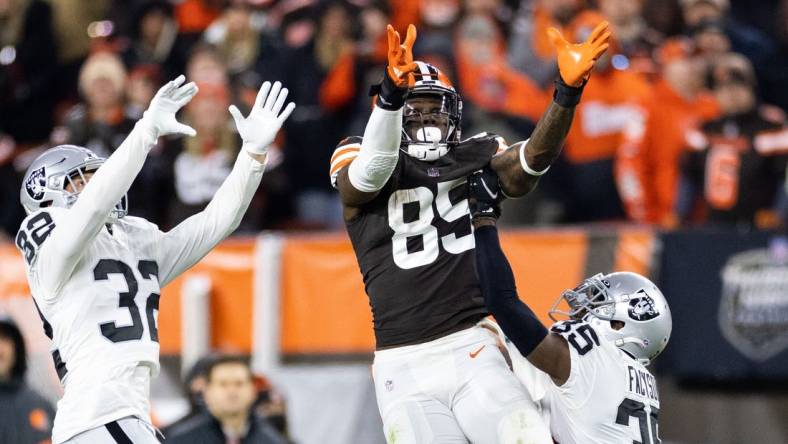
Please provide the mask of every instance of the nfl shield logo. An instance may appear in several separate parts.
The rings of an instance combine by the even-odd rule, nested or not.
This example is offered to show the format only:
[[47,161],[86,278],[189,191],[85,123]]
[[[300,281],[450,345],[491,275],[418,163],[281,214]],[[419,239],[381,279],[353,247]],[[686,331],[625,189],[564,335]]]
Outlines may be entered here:
[[431,167],[427,169],[427,175],[430,177],[438,177],[440,176],[440,172],[438,168],[434,167]]
[[754,361],[764,361],[782,352],[788,345],[788,269],[788,265],[777,263],[769,258],[768,249],[748,251],[731,256],[721,272],[723,284],[719,313],[719,324],[724,337],[740,352]]
[[34,200],[41,200],[44,196],[46,181],[45,168],[44,166],[32,172],[25,182],[25,189],[29,196]]

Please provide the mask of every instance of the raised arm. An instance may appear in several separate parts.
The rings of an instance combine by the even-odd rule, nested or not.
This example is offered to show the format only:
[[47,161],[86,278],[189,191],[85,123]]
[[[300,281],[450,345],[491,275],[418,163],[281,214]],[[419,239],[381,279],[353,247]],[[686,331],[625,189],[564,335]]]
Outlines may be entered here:
[[203,211],[187,219],[170,231],[163,234],[157,246],[159,253],[159,275],[161,286],[165,285],[192,266],[238,227],[261,180],[265,167],[267,150],[286,119],[292,112],[296,105],[292,102],[284,107],[289,90],[281,88],[281,83],[265,82],[258,93],[255,103],[248,117],[244,119],[237,107],[233,106],[229,109],[243,141],[243,145],[232,170],[215,194],[211,201]]
[[72,207],[67,210],[67,216],[59,219],[48,241],[42,245],[38,260],[38,269],[45,271],[39,274],[39,284],[51,294],[56,294],[63,283],[68,279],[88,244],[107,222],[110,212],[125,194],[141,169],[149,151],[159,136],[173,134],[196,135],[195,130],[176,121],[175,113],[199,91],[194,83],[183,84],[186,77],[180,76],[161,88],[153,98],[147,111],[117,150],[101,165],[87,184]]
[[497,205],[499,193],[498,178],[489,168],[470,177],[470,200],[476,245],[475,249],[477,269],[486,307],[495,318],[502,330],[517,348],[534,366],[548,374],[558,385],[562,385],[569,377],[571,368],[571,358],[567,343],[558,335],[550,333],[527,305],[518,296],[513,273],[509,263],[500,246],[496,224],[498,214]]
[[387,29],[388,35],[388,64],[382,83],[372,89],[377,99],[364,133],[360,147],[356,147],[357,155],[343,167],[340,163],[347,158],[332,159],[332,172],[336,168],[340,168],[336,180],[341,199],[346,208],[346,218],[352,217],[352,211],[348,212],[347,207],[356,207],[372,200],[383,187],[396,167],[401,140],[402,126],[402,109],[408,89],[408,81],[416,67],[413,59],[412,48],[416,38],[416,30],[413,24],[409,26],[405,41],[401,44],[399,35],[390,24]]
[[606,51],[611,34],[607,22],[603,22],[594,29],[586,42],[579,44],[569,44],[561,35],[559,31],[553,28],[549,29],[550,39],[556,49],[560,75],[556,80],[553,100],[538,122],[529,140],[513,144],[509,149],[493,158],[490,165],[500,178],[501,188],[508,197],[521,197],[530,192],[536,185],[540,176],[547,172],[550,166],[559,157],[566,136],[571,126],[575,108],[580,99],[583,88],[597,59]]

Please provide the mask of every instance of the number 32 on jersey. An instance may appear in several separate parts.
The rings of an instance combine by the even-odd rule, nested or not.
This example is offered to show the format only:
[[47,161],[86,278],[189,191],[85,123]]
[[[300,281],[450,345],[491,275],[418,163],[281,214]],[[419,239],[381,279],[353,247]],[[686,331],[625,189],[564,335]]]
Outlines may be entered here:
[[[470,228],[469,208],[466,195],[463,191],[466,183],[465,177],[455,180],[438,183],[436,195],[427,187],[398,190],[392,193],[388,202],[388,222],[394,233],[392,237],[392,251],[395,264],[404,269],[410,269],[430,264],[439,257],[439,243],[448,253],[458,254],[474,248],[475,243],[472,231],[461,235],[453,232],[447,233],[440,233],[434,222],[436,210],[439,218],[449,224],[466,217]],[[452,201],[451,194],[458,193],[461,197]]]

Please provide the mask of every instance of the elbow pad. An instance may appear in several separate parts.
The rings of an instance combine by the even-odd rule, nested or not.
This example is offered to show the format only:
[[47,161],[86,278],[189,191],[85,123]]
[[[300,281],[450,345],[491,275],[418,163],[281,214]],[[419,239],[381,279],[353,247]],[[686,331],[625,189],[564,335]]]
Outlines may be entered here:
[[393,172],[399,157],[399,149],[401,141],[402,121],[402,108],[392,111],[383,109],[375,106],[366,127],[358,155],[349,166],[348,177],[353,187],[362,192],[376,192],[383,188]]
[[398,161],[398,154],[388,155],[377,153],[365,153],[362,148],[357,158],[350,165],[348,171],[348,177],[353,187],[362,192],[376,192],[383,188],[383,187],[390,177]]

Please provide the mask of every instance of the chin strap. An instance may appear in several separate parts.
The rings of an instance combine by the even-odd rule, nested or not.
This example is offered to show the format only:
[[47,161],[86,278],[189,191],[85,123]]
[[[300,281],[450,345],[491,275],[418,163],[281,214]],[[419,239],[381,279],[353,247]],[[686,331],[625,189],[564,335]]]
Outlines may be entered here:
[[623,338],[615,339],[614,343],[617,347],[621,347],[625,345],[625,344],[632,343],[644,348],[646,347],[646,343],[641,339],[634,337],[627,337]]
[[448,153],[449,149],[448,144],[432,143],[408,143],[406,153],[410,156],[420,160],[430,162],[438,159]]

